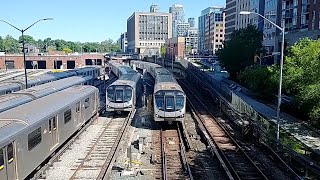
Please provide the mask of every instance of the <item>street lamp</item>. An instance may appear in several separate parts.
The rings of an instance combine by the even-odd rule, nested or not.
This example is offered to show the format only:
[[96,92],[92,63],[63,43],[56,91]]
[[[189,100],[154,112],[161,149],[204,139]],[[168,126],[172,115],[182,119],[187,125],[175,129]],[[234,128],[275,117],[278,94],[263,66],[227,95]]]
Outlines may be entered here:
[[238,14],[243,15],[245,15],[254,14],[259,16],[273,25],[278,29],[281,30],[282,34],[281,54],[280,65],[280,71],[279,84],[278,97],[277,112],[276,117],[277,115],[277,140],[279,140],[280,130],[280,109],[281,103],[282,97],[281,99],[282,81],[283,67],[284,49],[284,45],[285,29],[284,27],[282,28],[273,22],[262,15],[258,13],[246,11],[242,11]]
[[25,47],[24,32],[28,30],[30,28],[36,24],[41,21],[52,20],[54,19],[52,18],[43,18],[45,19],[41,19],[35,22],[26,28],[24,29],[20,29],[15,26],[4,20],[0,20],[1,21],[11,26],[22,33],[22,39],[23,51],[24,63],[25,79],[25,84],[26,88],[25,86],[26,90],[28,88],[27,83],[27,77],[26,64],[25,51]]

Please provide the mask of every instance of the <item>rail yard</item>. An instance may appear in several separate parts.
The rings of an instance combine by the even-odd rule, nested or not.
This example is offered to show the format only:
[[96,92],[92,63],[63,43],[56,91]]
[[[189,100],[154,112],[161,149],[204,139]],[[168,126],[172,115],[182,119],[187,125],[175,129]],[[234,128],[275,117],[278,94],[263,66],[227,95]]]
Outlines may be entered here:
[[[192,82],[191,78],[198,82],[202,82],[195,75],[187,71],[180,72],[178,75],[168,68],[150,62],[134,60],[126,63],[110,61],[106,69],[91,67],[55,73],[42,72],[29,79],[28,86],[24,85],[23,78],[17,78],[13,81],[11,77],[19,77],[21,72],[17,70],[17,75],[11,72],[8,78],[0,82],[0,86],[3,91],[0,100],[0,179],[62,179],[175,179],[303,179],[292,165],[283,160],[275,151],[267,151],[258,139],[245,137],[240,129],[232,119],[234,116],[220,110],[221,107],[213,96]],[[106,80],[104,72],[109,74]]]

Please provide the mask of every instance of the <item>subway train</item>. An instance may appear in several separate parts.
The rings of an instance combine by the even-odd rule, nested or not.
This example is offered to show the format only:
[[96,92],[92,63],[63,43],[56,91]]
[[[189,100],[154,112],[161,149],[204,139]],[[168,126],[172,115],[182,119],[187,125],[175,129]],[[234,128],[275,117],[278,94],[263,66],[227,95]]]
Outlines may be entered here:
[[[29,77],[28,80],[28,88],[43,84],[61,79],[73,76],[91,76],[95,79],[97,79],[101,76],[100,72],[100,68],[96,67],[84,67],[86,68],[82,68],[71,70],[53,73],[48,73],[44,74],[34,77]],[[24,89],[26,90],[24,77],[14,79],[5,81],[0,83],[0,95],[7,94],[18,91]]]
[[0,113],[10,109],[29,102],[36,99],[52,94],[75,85],[93,85],[93,77],[89,76],[83,76],[85,77],[77,76],[72,76],[74,77],[70,77],[51,82],[37,86],[22,90],[9,94],[1,95],[0,98]]
[[155,80],[153,99],[154,109],[154,120],[157,121],[183,121],[184,119],[186,108],[186,96],[180,85],[178,84],[173,75],[173,74],[166,69],[157,64],[141,61],[131,61],[131,64],[134,69],[138,68],[139,69],[143,69],[152,76]]
[[106,92],[107,96],[106,97],[106,111],[111,112],[115,112],[130,111],[136,108],[137,104],[137,97],[139,97],[141,93],[142,89],[141,82],[141,78],[140,74],[130,68],[131,67],[124,66],[114,61],[110,61],[109,63],[110,71],[115,74],[118,78],[118,79],[107,87]]
[[4,112],[0,113],[0,179],[10,180],[17,179],[25,179],[51,155],[73,134],[78,130],[89,120],[97,116],[99,104],[99,93],[98,89],[92,86],[82,85],[84,86],[74,86],[69,88],[22,105]]

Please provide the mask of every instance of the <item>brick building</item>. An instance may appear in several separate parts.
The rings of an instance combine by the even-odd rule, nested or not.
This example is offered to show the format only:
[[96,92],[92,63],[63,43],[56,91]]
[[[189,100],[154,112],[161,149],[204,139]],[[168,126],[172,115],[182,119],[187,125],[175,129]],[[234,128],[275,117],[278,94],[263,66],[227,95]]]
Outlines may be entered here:
[[185,49],[185,37],[175,37],[166,40],[166,58],[172,60],[172,58],[176,60],[185,58],[184,57]]
[[[29,69],[72,69],[80,67],[87,65],[102,65],[104,62],[105,58],[104,54],[76,54],[74,55],[26,55],[26,68]],[[23,69],[24,67],[23,59],[23,55],[21,54],[3,54],[5,55],[0,55],[0,69]]]

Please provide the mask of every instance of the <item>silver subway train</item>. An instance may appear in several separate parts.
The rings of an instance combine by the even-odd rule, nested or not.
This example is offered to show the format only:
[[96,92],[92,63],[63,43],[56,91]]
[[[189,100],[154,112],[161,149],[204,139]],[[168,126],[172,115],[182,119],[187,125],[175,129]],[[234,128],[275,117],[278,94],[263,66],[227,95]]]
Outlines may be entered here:
[[67,88],[71,87],[75,85],[93,85],[93,78],[90,76],[80,77],[82,76],[73,76],[75,77],[71,77],[62,79],[48,83],[22,90],[9,94],[1,95],[0,98],[0,113],[7,110],[18,106],[29,102],[36,99],[49,95]]
[[73,134],[86,122],[97,115],[99,103],[99,93],[98,89],[92,86],[75,86],[22,105],[4,112],[0,113],[0,179],[8,180],[15,179],[25,179],[40,165]]
[[[90,76],[94,78],[92,79],[97,79],[101,76],[100,72],[100,68],[96,67],[84,67],[86,68],[82,68],[71,70],[53,73],[48,73],[37,76],[31,77],[28,78],[28,88],[43,84],[61,79],[73,76]],[[26,89],[25,84],[24,78],[20,77],[13,80],[9,80],[1,82],[0,85],[0,95],[7,94],[9,94],[13,92],[19,91],[23,89]]]
[[106,92],[107,96],[106,97],[106,111],[110,112],[117,111],[119,112],[124,111],[130,111],[134,109],[136,107],[137,103],[137,96],[138,98],[141,92],[141,78],[140,74],[130,68],[131,67],[124,66],[114,61],[110,61],[109,64],[111,72],[115,74],[118,78],[117,80],[107,87]]
[[148,73],[152,75],[155,80],[154,91],[153,102],[154,100],[154,117],[155,121],[183,121],[184,119],[186,108],[186,96],[184,92],[173,76],[173,74],[166,69],[156,64],[142,61],[131,61],[131,65],[135,68],[144,69]]

